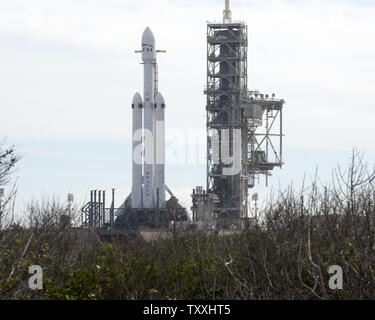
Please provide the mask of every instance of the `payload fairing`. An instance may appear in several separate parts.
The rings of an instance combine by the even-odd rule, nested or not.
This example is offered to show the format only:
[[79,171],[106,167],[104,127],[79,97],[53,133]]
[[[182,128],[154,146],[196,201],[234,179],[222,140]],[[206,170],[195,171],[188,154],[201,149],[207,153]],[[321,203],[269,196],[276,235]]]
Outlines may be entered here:
[[[148,209],[165,208],[165,180],[164,176],[165,158],[165,129],[164,116],[165,104],[163,96],[157,90],[157,69],[156,56],[158,51],[155,48],[155,38],[150,28],[146,27],[142,37],[142,51],[136,51],[142,53],[142,57],[144,68],[144,88],[143,101],[140,94],[136,93],[133,98],[132,108],[133,108],[133,139],[132,143],[133,153],[132,182],[131,205],[132,209]],[[142,124],[142,112],[143,114],[143,127]]]

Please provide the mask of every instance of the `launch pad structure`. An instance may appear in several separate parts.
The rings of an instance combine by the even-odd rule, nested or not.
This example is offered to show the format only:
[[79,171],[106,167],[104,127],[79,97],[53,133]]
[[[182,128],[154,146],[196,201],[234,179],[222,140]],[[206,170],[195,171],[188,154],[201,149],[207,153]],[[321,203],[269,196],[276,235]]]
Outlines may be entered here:
[[[164,98],[158,89],[158,77],[157,54],[166,52],[162,50],[156,50],[156,41],[153,33],[148,26],[143,33],[141,43],[141,50],[134,51],[141,54],[143,67],[143,96],[138,92],[134,94],[131,106],[132,114],[132,187],[131,192],[119,208],[114,209],[114,192],[112,196],[112,208],[105,208],[105,192],[93,190],[89,201],[82,209],[82,225],[90,228],[94,228],[100,232],[110,235],[115,234],[117,230],[138,228],[142,226],[156,228],[167,228],[172,221],[182,222],[188,219],[187,210],[180,205],[177,199],[165,183],[165,114],[166,106]],[[166,191],[171,196],[166,202]],[[105,221],[108,216],[110,221]]]
[[84,227],[92,228],[100,235],[106,235],[115,234],[117,230],[130,229],[136,229],[140,227],[149,228],[168,228],[171,221],[187,221],[187,210],[181,206],[175,196],[166,185],[166,190],[170,197],[166,202],[165,208],[145,209],[133,209],[130,205],[130,194],[120,208],[115,208],[115,189],[112,189],[111,203],[109,207],[106,206],[106,194],[105,190],[90,190],[90,199],[81,210],[81,225]]
[[223,21],[207,23],[207,82],[204,92],[207,97],[206,109],[207,149],[207,170],[206,191],[201,186],[193,190],[192,199],[192,211],[194,221],[218,219],[245,219],[249,217],[248,190],[255,187],[255,182],[260,175],[265,175],[267,181],[271,171],[276,167],[282,167],[282,148],[283,128],[282,113],[284,100],[275,98],[274,94],[268,95],[255,91],[248,91],[248,27],[243,21],[232,21],[229,0],[226,0]]
[[[206,188],[199,186],[193,189],[191,206],[193,224],[225,229],[236,224],[241,229],[249,225],[250,218],[249,189],[254,188],[260,176],[265,176],[266,186],[272,170],[283,165],[282,149],[283,145],[283,114],[284,99],[275,99],[275,94],[268,95],[248,88],[248,26],[243,21],[234,21],[229,7],[229,0],[225,0],[225,8],[222,21],[207,23],[207,76],[204,91],[206,98],[207,162],[206,167]],[[132,191],[120,208],[114,209],[114,195],[111,208],[105,208],[105,193],[101,194],[92,193],[90,202],[82,209],[84,224],[97,229],[110,230],[132,228],[147,225],[154,227],[166,227],[171,223],[187,221],[187,211],[179,204],[177,199],[165,184],[165,114],[166,106],[164,98],[158,90],[157,54],[165,51],[155,49],[155,37],[148,26],[142,35],[142,49],[135,52],[141,53],[144,67],[144,85],[143,96],[137,92],[133,98],[132,108],[133,126]],[[166,192],[170,194],[170,199],[166,201]]]

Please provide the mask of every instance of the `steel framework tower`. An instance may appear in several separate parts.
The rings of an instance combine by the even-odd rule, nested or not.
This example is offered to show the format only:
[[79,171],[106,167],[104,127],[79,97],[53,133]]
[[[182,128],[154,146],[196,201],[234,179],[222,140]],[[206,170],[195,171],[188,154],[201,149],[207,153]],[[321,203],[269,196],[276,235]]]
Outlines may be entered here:
[[[273,94],[271,98],[256,91],[248,91],[247,74],[248,30],[246,23],[239,21],[232,21],[228,0],[226,0],[223,22],[207,24],[207,84],[204,93],[208,96],[206,105],[207,117],[207,194],[215,194],[218,198],[210,218],[243,218],[248,217],[248,189],[254,187],[257,175],[262,174],[269,175],[269,171],[276,167],[282,167],[282,109],[284,101],[275,99]],[[236,163],[240,166],[238,170],[234,169]],[[275,130],[275,123],[279,124]],[[263,132],[258,131],[263,127]]]

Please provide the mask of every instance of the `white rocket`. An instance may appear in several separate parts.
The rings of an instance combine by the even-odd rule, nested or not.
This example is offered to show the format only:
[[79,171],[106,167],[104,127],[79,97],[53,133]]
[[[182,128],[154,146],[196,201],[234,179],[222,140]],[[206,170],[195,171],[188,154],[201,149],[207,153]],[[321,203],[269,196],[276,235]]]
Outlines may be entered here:
[[142,134],[142,110],[143,106],[142,99],[141,95],[137,92],[133,97],[132,108],[132,114],[133,112],[132,121],[133,132],[132,139],[132,150],[133,154],[132,173],[132,184],[131,203],[133,208],[142,208]]
[[156,143],[155,145],[156,149],[155,156],[156,154],[155,175],[155,195],[156,203],[157,207],[161,208],[165,208],[165,114],[164,116],[165,108],[165,103],[162,95],[159,91],[156,96],[155,101],[156,135]]
[[[143,102],[140,94],[136,93],[133,99],[133,161],[131,205],[133,209],[147,208],[145,209],[165,208],[165,183],[164,179],[165,137],[164,112],[165,106],[164,100],[161,94],[157,92],[157,71],[156,56],[157,52],[164,52],[155,50],[155,39],[151,29],[147,27],[144,32],[142,38],[142,51],[135,51],[142,53],[142,58],[144,66],[144,89]],[[143,111],[143,128],[142,125],[142,109]],[[143,143],[143,155],[141,153]],[[142,177],[142,169],[143,171],[143,180]]]

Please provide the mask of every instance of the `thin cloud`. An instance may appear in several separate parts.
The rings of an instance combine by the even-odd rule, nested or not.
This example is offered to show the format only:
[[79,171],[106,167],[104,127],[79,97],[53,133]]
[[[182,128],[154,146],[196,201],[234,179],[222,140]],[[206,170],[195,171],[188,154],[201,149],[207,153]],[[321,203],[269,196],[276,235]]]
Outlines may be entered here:
[[[131,100],[134,93],[143,89],[141,58],[133,52],[140,47],[140,38],[145,27],[150,26],[155,34],[158,48],[167,50],[167,54],[159,56],[159,89],[167,100],[166,122],[167,130],[179,129],[184,131],[205,129],[205,98],[203,91],[206,79],[206,20],[221,20],[224,1],[109,0],[104,2],[95,0],[55,1],[41,0],[2,1],[0,5],[0,104],[0,137],[6,135],[9,141],[16,140],[18,144],[40,141],[61,145],[61,152],[69,153],[68,144],[75,144],[116,142],[119,146],[124,145],[124,161],[132,156],[125,145],[131,138]],[[373,94],[375,45],[375,7],[373,1],[292,1],[280,0],[260,1],[231,0],[233,19],[247,21],[249,32],[249,52],[248,65],[249,89],[259,89],[268,93],[273,93],[287,101],[284,113],[285,147],[297,150],[305,147],[341,151],[348,151],[355,145],[370,152],[375,150],[372,140],[375,98]],[[170,184],[179,183],[178,178],[171,176]],[[130,186],[130,181],[124,178],[122,184]]]

